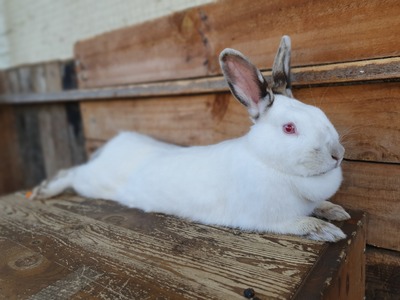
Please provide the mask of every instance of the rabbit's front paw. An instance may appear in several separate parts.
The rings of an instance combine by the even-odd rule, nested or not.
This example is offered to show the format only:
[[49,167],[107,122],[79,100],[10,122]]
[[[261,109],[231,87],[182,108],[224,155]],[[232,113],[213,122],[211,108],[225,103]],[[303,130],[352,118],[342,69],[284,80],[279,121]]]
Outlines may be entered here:
[[299,219],[294,223],[292,225],[291,231],[295,234],[304,236],[307,238],[318,241],[322,241],[335,242],[340,240],[346,238],[346,236],[341,229],[334,225],[328,222],[312,217],[306,217]]
[[314,211],[313,213],[315,216],[324,218],[329,220],[336,221],[340,221],[347,220],[351,218],[349,214],[339,205],[334,204],[328,201],[323,201]]
[[305,236],[313,240],[322,241],[335,242],[346,238],[346,236],[341,229],[331,223],[320,220],[319,219],[320,223],[318,224],[314,224],[316,225],[313,230],[312,230]]
[[33,189],[28,198],[31,200],[39,200],[48,198],[47,194],[49,194],[45,191],[47,191],[48,183],[49,183],[48,180],[44,180],[37,186]]

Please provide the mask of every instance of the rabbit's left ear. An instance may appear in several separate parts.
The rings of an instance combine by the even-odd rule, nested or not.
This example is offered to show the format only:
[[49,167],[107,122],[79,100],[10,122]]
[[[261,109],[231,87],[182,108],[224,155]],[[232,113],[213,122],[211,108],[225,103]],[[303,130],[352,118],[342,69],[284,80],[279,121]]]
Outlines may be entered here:
[[273,94],[262,74],[243,54],[236,50],[227,48],[220,53],[220,63],[223,73],[232,93],[243,105],[247,107],[249,113],[253,120],[255,120],[271,106],[274,100]]
[[293,98],[293,95],[291,89],[290,69],[291,47],[291,41],[289,36],[283,36],[277,53],[274,62],[272,70],[272,74],[273,84],[272,91],[276,94],[281,94]]

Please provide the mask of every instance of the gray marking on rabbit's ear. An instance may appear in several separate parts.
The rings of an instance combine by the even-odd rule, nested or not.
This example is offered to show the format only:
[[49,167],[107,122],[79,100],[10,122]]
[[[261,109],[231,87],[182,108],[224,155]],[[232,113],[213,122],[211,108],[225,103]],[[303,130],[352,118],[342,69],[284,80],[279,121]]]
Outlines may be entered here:
[[250,115],[254,120],[258,118],[260,114],[264,112],[266,108],[272,105],[274,98],[272,93],[268,87],[268,84],[261,73],[243,54],[236,50],[227,48],[221,52],[219,59],[222,71],[232,93],[238,101],[247,107]]
[[286,35],[282,37],[280,45],[277,54],[276,54],[272,70],[273,87],[272,88],[273,92],[277,94],[281,94],[293,98],[293,95],[291,89],[290,66],[291,50],[291,42],[290,37]]

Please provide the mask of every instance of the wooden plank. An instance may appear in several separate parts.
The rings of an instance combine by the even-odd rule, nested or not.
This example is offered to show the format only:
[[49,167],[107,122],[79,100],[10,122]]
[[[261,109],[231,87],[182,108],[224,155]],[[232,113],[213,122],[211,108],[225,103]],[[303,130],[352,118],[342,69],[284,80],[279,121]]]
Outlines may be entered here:
[[[0,95],[0,104],[17,104],[37,102],[68,102],[111,99],[117,99],[139,97],[149,97],[211,93],[222,92],[228,91],[227,85],[223,76],[214,76],[197,79],[187,79],[162,82],[138,84],[107,88],[103,88],[72,90],[68,87],[67,91],[57,92],[57,89],[43,93],[25,93]],[[317,85],[327,85],[360,82],[364,82],[396,80],[400,80],[400,57],[392,57],[390,58],[377,59],[362,61],[350,62],[304,67],[297,67],[292,69],[292,85],[295,87],[309,87]],[[264,71],[263,74],[268,80],[271,80],[271,71]]]
[[[242,135],[247,132],[251,124],[246,111],[237,101],[227,94],[204,95],[129,100],[85,102],[81,103],[82,112],[86,138],[96,140],[108,140],[120,130],[134,130],[151,135],[162,140],[182,145],[209,144]],[[341,134],[343,143],[346,149],[346,159],[397,163],[400,162],[400,102],[400,85],[395,83],[382,83],[378,84],[328,87],[319,87],[308,89],[294,89],[295,96],[307,103],[319,106],[328,116]]]
[[379,0],[367,1],[341,0],[329,4],[318,1],[293,0],[277,1],[248,0],[235,2],[235,9],[231,9],[232,3],[228,1],[221,1],[190,9],[141,24],[106,33],[88,40],[79,42],[75,46],[75,57],[78,61],[79,83],[80,88],[91,88],[134,83],[198,77],[219,74],[218,57],[221,50],[226,47],[236,48],[250,57],[255,64],[264,69],[271,67],[279,41],[283,33],[291,36],[293,48],[292,62],[294,66],[311,65],[397,56],[400,55],[398,48],[399,7],[396,0]]
[[[75,102],[65,102],[65,108],[67,119],[68,125],[69,147],[71,154],[71,160],[73,165],[81,164],[86,161],[85,143],[83,133],[83,126],[79,103]],[[62,75],[62,87],[63,91],[67,91],[77,88],[77,81],[75,67],[75,62],[70,60],[70,61],[65,62],[61,65]]]
[[[6,92],[7,85],[6,82],[7,80],[6,71],[4,70],[0,70],[0,95],[2,95],[6,94],[7,90]],[[1,103],[1,99],[0,101]]]
[[14,68],[6,71],[6,83],[5,81],[6,88],[5,88],[8,93],[20,93],[22,92],[19,85],[19,77],[18,70],[15,68]]
[[0,195],[12,192],[20,188],[21,188],[23,180],[21,174],[23,171],[23,162],[19,154],[18,141],[14,113],[12,108],[7,106],[0,106],[0,140],[2,141],[0,149]]
[[43,154],[40,133],[40,124],[38,115],[40,108],[34,105],[29,105],[25,106],[21,106],[13,107],[13,111],[15,116],[15,124],[18,141],[18,149],[17,156],[23,161],[23,168],[21,174],[23,184],[20,188],[28,188],[36,185],[46,177],[45,160]]
[[[50,298],[64,290],[74,290],[75,294],[69,295],[72,299],[91,298],[147,299],[161,297],[172,299],[241,299],[244,288],[252,287],[260,299],[290,299],[305,280],[313,281],[314,276],[315,264],[329,259],[333,264],[328,268],[320,268],[322,278],[327,275],[336,276],[347,255],[354,253],[350,245],[355,243],[357,236],[361,236],[364,220],[361,213],[354,213],[353,221],[339,224],[348,235],[348,239],[334,244],[314,242],[296,237],[249,233],[229,229],[206,226],[161,214],[148,214],[107,201],[91,200],[65,195],[49,201],[31,202],[18,195],[11,195],[0,199],[0,228],[4,234],[0,240],[0,247],[7,250],[5,264],[15,268],[10,273],[8,268],[0,268],[0,289],[13,297],[45,295]],[[316,286],[324,295],[330,291],[330,283]],[[26,284],[16,287],[15,283],[22,275]],[[83,277],[90,280],[76,280],[79,272],[87,272]],[[55,269],[50,267],[57,264]]]
[[400,251],[400,240],[399,236],[400,226],[400,221],[399,217],[400,213],[400,192],[399,188],[400,184],[400,165],[394,164],[383,164],[345,161],[343,165],[344,180],[340,189],[334,197],[332,201],[342,205],[347,208],[363,210],[368,213],[368,220],[367,243],[371,245],[393,250]]
[[292,82],[297,86],[306,86],[332,84],[358,82],[365,82],[375,80],[396,80],[400,79],[400,57],[389,57],[391,58],[376,59],[348,62],[335,63],[323,65],[293,68],[292,71]]
[[86,160],[85,141],[84,141],[82,120],[79,103],[65,103],[65,111],[67,118],[67,124],[68,145],[70,153],[71,159],[71,165],[76,165],[84,163]]
[[[56,103],[58,104],[52,104],[37,106],[38,122],[39,126],[38,131],[44,163],[46,177],[52,177],[60,169],[71,166],[71,157],[68,142],[68,130],[65,105]],[[28,82],[31,82],[33,91],[39,93],[45,93],[48,91],[61,91],[61,71],[59,65],[56,61],[55,63],[39,64],[32,66],[32,75]]]
[[400,159],[400,109],[400,85],[397,83],[382,83],[380,84],[358,85],[331,87],[324,87],[294,90],[294,95],[304,102],[318,106],[326,113],[340,134],[342,142],[346,149],[346,159],[382,162],[399,163]]
[[[352,225],[361,226],[361,230],[354,230],[351,234],[354,238],[349,245],[349,248],[341,252],[340,257],[335,263],[341,262],[338,272],[330,276],[326,277],[326,270],[332,268],[333,260],[329,259],[319,260],[314,267],[313,276],[304,282],[304,284],[294,298],[297,299],[329,299],[333,300],[342,299],[364,299],[365,291],[365,265],[366,261],[365,252],[366,224],[362,222],[356,225],[357,221],[353,220]],[[318,286],[323,286],[328,287],[326,292],[319,290]],[[330,245],[330,250],[334,247],[340,247],[336,244]]]
[[[44,104],[39,105],[1,106],[0,120],[3,130],[1,134],[3,143],[8,146],[0,149],[0,157],[4,157],[0,170],[5,178],[0,189],[0,193],[10,192],[23,188],[31,188],[45,178],[54,175],[59,169],[69,167],[75,164],[83,163],[85,159],[80,114],[76,112],[79,108],[77,103],[64,104],[60,103]],[[61,92],[62,86],[62,78],[69,76],[66,72],[61,72],[61,66],[59,62],[50,62],[45,64],[39,64],[14,68],[6,72],[7,78],[6,93],[33,93],[42,94],[48,92]]]
[[383,299],[394,300],[399,298],[400,292],[400,253],[372,247],[367,247],[367,265],[366,278],[367,282],[366,291],[366,299]]
[[124,101],[111,101],[85,102],[81,103],[81,110],[84,124],[85,138],[105,141],[120,131],[127,130],[134,130],[151,135],[159,139],[182,145],[202,145],[223,140],[229,137],[239,136],[247,132],[251,123],[244,108],[228,94],[217,94],[186,97],[169,97]]
[[39,124],[40,141],[43,154],[46,177],[52,177],[58,171],[61,169],[67,168],[72,166],[72,159],[69,144],[69,129],[68,125],[65,104],[50,104],[43,106],[41,106],[38,112]]
[[365,255],[366,239],[366,226],[359,232],[353,231],[354,239],[347,250],[347,253],[342,252],[341,254],[345,254],[341,257],[343,263],[339,269],[338,276],[334,276],[330,282],[331,288],[324,298],[333,300],[338,299],[365,299],[365,274],[366,270],[365,266],[366,260]]
[[45,81],[46,87],[45,91],[46,93],[51,92],[58,92],[63,90],[62,81],[63,76],[62,71],[62,64],[58,61],[54,61],[52,62],[48,62],[44,64]]

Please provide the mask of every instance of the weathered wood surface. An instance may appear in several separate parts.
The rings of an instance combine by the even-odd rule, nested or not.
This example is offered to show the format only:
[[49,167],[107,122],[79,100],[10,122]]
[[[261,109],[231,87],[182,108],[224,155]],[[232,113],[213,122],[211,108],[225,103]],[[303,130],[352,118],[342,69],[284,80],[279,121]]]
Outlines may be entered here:
[[18,138],[15,123],[16,122],[12,107],[6,106],[0,106],[0,139],[1,143],[0,150],[0,194],[11,192],[19,189],[23,186],[22,167],[22,159],[15,153],[18,153]]
[[222,1],[194,8],[141,24],[107,33],[75,44],[75,56],[78,61],[79,84],[80,88],[88,88],[186,78],[193,78],[219,74],[218,55],[223,48],[228,47],[238,49],[250,57],[254,63],[264,69],[271,67],[277,46],[283,33],[292,37],[293,53],[292,61],[294,66],[306,66],[320,64],[399,56],[398,43],[399,14],[400,10],[397,0],[375,0],[369,1],[355,0],[342,0],[329,3],[318,1],[295,0],[279,1],[248,0],[234,2]]
[[[0,104],[12,104],[54,102],[58,102],[63,101],[67,102],[74,101],[103,100],[139,97],[150,97],[225,92],[229,90],[223,76],[215,76],[196,79],[185,79],[162,82],[138,84],[105,88],[83,89],[79,89],[64,91],[47,91],[43,93],[26,93],[8,94],[2,93],[0,88]],[[363,61],[349,62],[292,68],[292,85],[295,87],[309,87],[317,85],[339,84],[359,82],[386,81],[390,80],[395,81],[400,80],[400,57],[390,57],[392,58],[375,59]],[[271,71],[264,71],[263,73],[267,80],[271,80]]]
[[384,248],[400,251],[400,240],[399,236],[400,226],[400,221],[399,217],[400,213],[400,166],[395,164],[383,164],[360,162],[345,161],[343,164],[343,171],[344,179],[342,185],[337,194],[333,197],[332,201],[341,204],[347,208],[358,209],[362,210],[368,213],[367,243],[373,245]]
[[[43,104],[37,105],[31,104],[22,106],[14,105],[0,106],[0,124],[2,129],[0,133],[2,144],[0,151],[0,157],[5,157],[0,163],[0,194],[8,193],[23,188],[29,188],[37,184],[46,177],[52,176],[61,168],[69,167],[84,161],[85,157],[83,143],[82,128],[79,107],[77,103],[54,103],[49,105]],[[9,93],[43,93],[60,91],[65,88],[63,81],[68,79],[69,74],[65,72],[64,65],[59,62],[48,62],[50,63],[19,67],[7,71],[7,81],[2,92]]]
[[[82,102],[81,106],[86,138],[105,141],[109,139],[121,130],[136,130],[173,143],[185,145],[202,144],[210,144],[226,139],[239,136],[247,132],[250,125],[246,110],[229,94],[208,94],[204,95],[111,101]],[[346,159],[396,163],[400,162],[400,95],[400,85],[396,83],[381,83],[377,84],[307,88],[294,90],[295,96],[306,103],[318,106],[326,113],[341,135],[346,151]]]
[[[334,295],[340,288],[330,280],[337,277],[344,265],[349,275],[349,288],[342,299],[362,299],[364,291],[362,264],[363,251],[365,244],[365,219],[361,213],[354,212],[352,220],[339,224],[349,236],[347,240],[334,244],[315,242],[295,237],[241,232],[231,229],[211,227],[160,214],[150,214],[120,206],[112,202],[97,200],[89,200],[66,194],[55,199],[37,202],[28,201],[21,195],[10,195],[0,199],[0,247],[3,258],[0,263],[0,293],[7,299],[17,299],[31,297],[35,299],[49,299],[58,296],[70,299],[90,298],[95,299],[153,299],[160,297],[171,299],[243,299],[242,293],[245,288],[252,287],[260,299],[292,299],[304,288],[309,289],[308,299],[319,299],[325,295]],[[355,271],[349,270],[345,262],[349,260],[357,265],[350,265]],[[352,260],[353,254],[360,259]],[[18,284],[23,278],[24,284]]]
[[400,253],[398,252],[385,250],[372,247],[367,247],[366,258],[367,262],[366,277],[367,282],[366,289],[366,299],[378,299],[395,300],[399,299],[400,291]]

